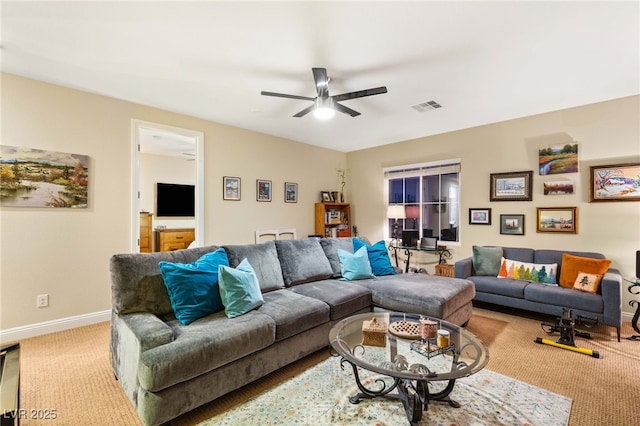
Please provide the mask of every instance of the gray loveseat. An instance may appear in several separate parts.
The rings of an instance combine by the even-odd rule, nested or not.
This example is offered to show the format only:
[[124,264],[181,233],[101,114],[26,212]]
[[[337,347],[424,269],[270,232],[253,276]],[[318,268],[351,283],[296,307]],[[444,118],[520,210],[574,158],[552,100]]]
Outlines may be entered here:
[[190,263],[219,247],[213,246],[169,252],[113,255],[110,262],[113,304],[110,346],[114,373],[145,425],[159,425],[200,406],[328,345],[329,329],[340,319],[357,313],[385,310],[416,313],[444,319],[459,325],[466,323],[471,316],[474,287],[472,281],[416,274],[396,274],[354,281],[340,280],[341,271],[337,248],[353,253],[352,239],[330,238],[319,240],[311,238],[298,240],[278,240],[259,244],[223,246],[232,268],[247,259],[255,271],[264,300],[263,305],[241,316],[229,319],[223,311],[204,316],[187,325],[181,324],[176,318],[158,266],[161,261]]
[[[616,328],[618,341],[620,341],[620,329],[622,325],[621,293],[622,281],[620,273],[615,269],[608,269],[602,278],[598,292],[594,294],[560,286],[553,286],[525,280],[483,275],[478,275],[474,269],[473,257],[469,257],[455,263],[455,276],[473,281],[477,290],[474,300],[561,317],[564,307],[573,309],[574,314],[597,318],[599,322]],[[606,259],[601,253],[565,251],[541,249],[502,247],[502,256],[507,259],[537,264],[558,264],[556,276],[561,277],[563,254],[593,259]]]

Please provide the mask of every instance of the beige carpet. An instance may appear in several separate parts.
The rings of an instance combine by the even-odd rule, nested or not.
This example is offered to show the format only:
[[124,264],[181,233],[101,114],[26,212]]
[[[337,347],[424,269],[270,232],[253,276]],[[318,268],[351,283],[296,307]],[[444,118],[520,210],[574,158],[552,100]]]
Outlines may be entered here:
[[[540,319],[554,320],[548,317],[527,316],[521,311],[517,315],[474,307],[474,314],[467,328],[486,342],[491,350],[488,369],[574,399],[569,426],[620,425],[638,424],[638,398],[640,394],[640,343],[626,340],[618,343],[611,328],[600,326],[590,330],[594,340],[576,339],[580,346],[599,351],[600,359],[532,342],[537,337],[547,337],[540,328]],[[142,425],[111,372],[108,349],[109,335],[109,323],[99,324],[23,340],[21,344],[21,406],[28,413],[32,410],[56,410],[57,419],[47,422],[53,425]],[[328,357],[327,350],[316,353],[249,386],[191,412],[174,421],[175,426],[197,424],[265,390]],[[42,425],[44,421],[26,418],[21,421],[22,425]],[[629,323],[624,323],[623,338],[634,333]],[[557,335],[548,338],[556,340]]]

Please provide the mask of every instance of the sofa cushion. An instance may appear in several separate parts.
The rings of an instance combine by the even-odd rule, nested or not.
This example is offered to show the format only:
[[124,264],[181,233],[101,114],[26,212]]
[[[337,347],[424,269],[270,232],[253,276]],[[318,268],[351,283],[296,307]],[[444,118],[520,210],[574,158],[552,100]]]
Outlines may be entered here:
[[269,241],[258,244],[236,245],[229,245],[223,246],[227,254],[230,266],[235,267],[239,265],[242,260],[247,259],[251,265],[255,272],[261,287],[262,292],[265,292],[285,287],[282,274],[280,263],[274,241]]
[[254,271],[249,262],[245,259],[235,268],[223,265],[219,265],[219,282],[220,296],[225,309],[225,313],[227,317],[232,318],[240,316],[260,306],[264,303],[259,283]]
[[602,313],[604,309],[603,298],[599,295],[574,290],[569,288],[549,286],[536,283],[530,283],[525,289],[525,299],[529,301],[569,308],[596,313]]
[[340,237],[338,238],[324,238],[320,239],[321,246],[331,266],[333,273],[332,277],[336,278],[341,277],[341,267],[338,255],[338,248],[348,252],[353,253],[354,249],[352,241],[352,238]]
[[331,320],[341,319],[367,308],[371,305],[372,301],[371,290],[358,284],[361,281],[351,282],[332,279],[308,283],[296,286],[289,289],[294,292],[323,301],[329,306]]
[[341,265],[341,274],[343,280],[357,280],[374,278],[368,256],[366,247],[362,247],[353,253],[351,253],[339,249],[338,253]]
[[472,246],[473,253],[472,262],[475,275],[482,276],[488,276],[497,277],[500,267],[500,263],[503,256],[503,252],[502,247],[490,247]]
[[161,261],[158,265],[170,298],[172,307],[178,320],[186,326],[197,319],[212,313],[220,311],[224,308],[220,295],[218,280],[218,266],[223,265],[228,265],[227,253],[221,248],[213,252],[205,254],[194,262],[186,264]]
[[589,293],[596,294],[598,291],[603,275],[599,274],[591,274],[579,272],[575,282],[573,288],[580,291],[584,291]]
[[110,260],[110,265],[112,297],[112,309],[117,314],[140,312],[147,312],[157,315],[161,315],[173,312],[169,296],[162,276],[158,267],[160,261],[187,263],[193,262],[205,254],[216,250],[218,246],[208,246],[192,249],[150,253],[130,253],[113,255]]
[[275,340],[280,341],[329,321],[329,306],[321,301],[295,293],[286,289],[274,291],[264,294],[265,303],[259,308],[258,312],[265,314],[272,318],[276,325],[276,333]]
[[332,276],[333,271],[319,241],[315,238],[306,238],[308,239],[286,240],[276,240],[275,243],[284,280],[285,286],[288,287],[299,284],[328,278]]
[[604,275],[611,264],[611,260],[605,259],[597,259],[573,255],[565,252],[562,256],[562,266],[559,283],[563,287],[572,289],[579,272]]
[[245,315],[234,318],[227,318],[222,311],[199,319],[188,326],[181,325],[175,318],[166,322],[172,328],[175,337],[172,342],[149,349],[141,354],[137,373],[140,386],[153,393],[196,377],[272,345],[275,340],[275,323],[270,317],[254,310]]
[[504,257],[510,259],[530,263],[558,263],[558,262],[537,260],[536,261],[535,256],[536,250],[529,248],[521,248],[507,247],[503,247],[503,252]]
[[542,283],[550,285],[557,285],[556,279],[558,266],[556,263],[543,264],[539,264],[523,262],[502,258],[500,270],[498,274],[498,278],[510,278]]
[[390,275],[396,274],[394,270],[390,260],[387,247],[383,239],[373,245],[372,246],[357,238],[353,238],[353,247],[355,252],[362,247],[366,247],[372,272],[375,276]]
[[466,278],[472,281],[475,285],[476,292],[481,293],[487,293],[522,299],[524,298],[524,291],[526,287],[531,282],[527,281],[509,278],[505,278],[499,279],[495,277],[474,276]]
[[[364,280],[356,281],[357,285],[369,288],[372,292],[372,301],[375,306],[391,311],[408,312],[440,318],[447,318],[465,305],[470,303],[475,296],[475,287],[472,281],[461,279],[412,273],[406,274],[391,275],[378,277],[374,280]],[[493,281],[498,281],[494,276]]]

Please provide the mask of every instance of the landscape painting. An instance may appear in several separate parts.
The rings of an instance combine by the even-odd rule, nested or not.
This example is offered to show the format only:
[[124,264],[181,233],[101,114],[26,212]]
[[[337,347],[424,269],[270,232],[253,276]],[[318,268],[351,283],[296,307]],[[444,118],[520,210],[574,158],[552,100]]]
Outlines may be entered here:
[[590,172],[590,202],[607,201],[640,201],[640,163],[632,163],[630,164],[624,164],[604,166],[592,166]]
[[537,208],[537,232],[548,232],[577,234],[577,207],[550,207],[546,208]]
[[84,155],[42,150],[38,149],[1,145],[0,150],[0,205],[4,207],[43,207],[66,208],[87,208],[89,165],[89,157]]
[[544,195],[565,195],[574,193],[574,185],[573,181],[549,181],[544,183],[544,187],[543,189]]
[[543,175],[569,173],[578,173],[578,143],[573,144],[568,144],[551,146],[546,148],[539,149],[539,174]]

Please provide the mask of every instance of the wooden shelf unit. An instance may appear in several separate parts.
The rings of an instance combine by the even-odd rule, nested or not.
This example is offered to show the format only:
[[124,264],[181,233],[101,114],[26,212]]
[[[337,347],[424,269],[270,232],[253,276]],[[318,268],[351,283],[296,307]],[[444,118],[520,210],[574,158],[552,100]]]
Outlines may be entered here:
[[350,204],[346,203],[315,203],[315,234],[325,237],[351,237],[351,229],[352,225]]
[[155,235],[155,251],[159,252],[166,251],[171,251],[185,249],[195,240],[195,228],[175,228],[173,229],[158,229],[154,231]]

